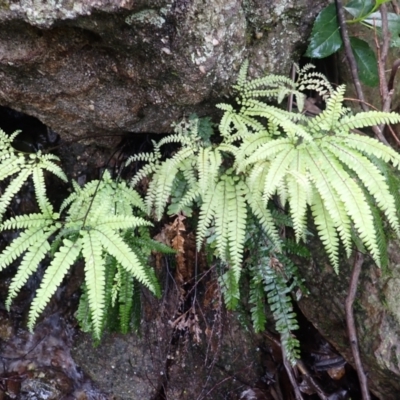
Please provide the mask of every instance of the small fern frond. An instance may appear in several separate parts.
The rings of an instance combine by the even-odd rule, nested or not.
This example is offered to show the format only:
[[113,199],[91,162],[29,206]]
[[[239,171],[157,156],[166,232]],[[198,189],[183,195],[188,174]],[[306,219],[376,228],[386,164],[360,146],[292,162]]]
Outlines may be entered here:
[[219,281],[224,300],[227,309],[232,310],[236,309],[240,298],[239,283],[236,278],[235,272],[231,269],[230,269],[220,276]]
[[51,218],[54,212],[53,208],[48,199],[46,193],[46,188],[43,174],[43,170],[36,165],[33,170],[32,179],[33,177],[33,182],[35,190],[35,195],[40,209],[43,215],[47,217]]
[[285,350],[288,360],[293,364],[295,364],[300,355],[299,347],[299,343],[297,339],[292,336],[292,331],[299,328],[289,294],[293,287],[287,285],[286,279],[279,273],[274,270],[275,265],[277,260],[271,258],[270,264],[262,263],[258,265],[259,270],[262,275],[264,282],[264,289],[267,295],[267,300],[274,317],[276,330],[280,333],[282,346]]
[[356,173],[358,177],[363,183],[368,190],[369,193],[373,195],[379,208],[384,212],[393,229],[400,235],[399,223],[394,199],[391,194],[385,178],[374,164],[361,154],[351,149],[349,149],[333,144],[326,146],[335,156]]
[[7,267],[16,259],[32,246],[41,241],[44,237],[48,237],[45,232],[46,223],[45,225],[31,227],[27,229],[23,232],[6,247],[0,255],[0,270],[1,270]]
[[64,238],[63,244],[46,270],[43,279],[30,308],[28,326],[29,330],[32,331],[38,317],[48,303],[50,299],[60,285],[69,268],[74,264],[80,253],[81,249],[81,245],[80,241],[74,242]]
[[252,212],[262,227],[265,233],[274,245],[277,251],[281,251],[281,245],[279,235],[276,229],[275,225],[275,221],[271,213],[265,205],[265,203],[262,198],[261,192],[252,191],[248,190],[246,198]]
[[96,230],[95,233],[99,241],[108,253],[112,255],[120,263],[123,268],[133,274],[134,277],[153,292],[155,292],[156,288],[147,275],[142,264],[140,262],[137,256],[122,239],[121,237],[108,228],[104,227],[101,231]]
[[249,269],[252,273],[250,282],[249,301],[251,304],[251,317],[254,329],[256,333],[261,332],[265,330],[266,318],[266,314],[264,300],[265,296],[263,278],[261,274],[253,267]]
[[198,252],[201,247],[209,226],[212,220],[217,209],[218,201],[217,191],[215,185],[204,195],[200,209],[199,221],[197,226],[197,230],[196,241]]
[[313,203],[311,207],[312,212],[317,229],[322,242],[328,255],[330,261],[336,273],[338,273],[339,267],[339,261],[338,254],[339,242],[335,227],[335,224],[331,216],[325,207],[321,199],[320,195],[316,192],[314,192],[314,196]]
[[82,247],[82,254],[85,261],[85,278],[88,296],[88,300],[91,313],[91,319],[93,326],[93,331],[96,338],[100,339],[104,315],[104,310],[105,278],[105,260],[102,253],[102,245],[96,233],[92,231],[81,231],[82,239],[81,238]]
[[[131,315],[133,304],[133,295],[135,292],[133,278],[132,276],[122,269],[121,271],[120,280],[121,284],[120,286],[118,299],[119,307],[120,328],[122,333],[128,333],[129,329],[129,325],[131,320]],[[139,298],[140,301],[140,295]]]
[[53,155],[50,154],[48,155],[43,155],[39,158],[39,162],[37,165],[38,168],[47,170],[55,175],[60,179],[65,182],[69,181],[68,180],[67,177],[61,168],[51,160],[53,159],[59,161],[58,157],[48,157]]
[[364,112],[353,115],[348,115],[343,117],[340,121],[340,128],[347,130],[354,129],[358,129],[371,126],[383,124],[395,124],[400,122],[400,115],[396,113],[391,113],[376,111],[367,111],[369,112]]
[[31,173],[31,169],[23,169],[10,183],[7,187],[0,199],[0,220],[6,211],[8,207],[16,193],[20,190],[25,181],[27,180]]
[[[49,224],[53,222],[47,215],[40,214],[36,213],[31,214],[19,215],[9,219],[3,222],[3,223],[0,227],[0,231],[8,230],[13,229],[13,230],[18,229],[35,228],[42,228]],[[54,214],[53,217],[58,215]]]
[[50,246],[48,240],[51,235],[55,232],[55,228],[41,235],[40,240],[35,241],[28,249],[19,265],[17,273],[13,278],[9,287],[8,295],[5,304],[7,309],[9,310],[12,302],[22,287],[27,282],[29,278],[38,268],[41,262],[50,250]]

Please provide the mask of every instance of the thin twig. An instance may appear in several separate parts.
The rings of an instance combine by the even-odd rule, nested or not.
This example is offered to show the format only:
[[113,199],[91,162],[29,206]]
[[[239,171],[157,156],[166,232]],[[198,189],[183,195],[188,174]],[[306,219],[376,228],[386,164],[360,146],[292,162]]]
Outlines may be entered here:
[[[347,60],[349,64],[352,77],[354,85],[356,90],[357,96],[360,100],[360,104],[364,112],[365,111],[369,111],[369,107],[365,103],[365,97],[363,92],[358,74],[357,66],[356,62],[351,46],[349,36],[347,31],[344,13],[343,5],[341,0],[335,0],[336,5],[338,22],[340,27],[341,34],[344,45]],[[384,144],[389,145],[383,134],[381,129],[377,126],[373,126],[372,129],[376,137]]]
[[397,1],[395,0],[391,0],[391,2],[394,12],[398,15],[400,14],[400,10],[397,4]]
[[357,287],[362,265],[364,260],[363,254],[357,251],[353,266],[348,294],[345,306],[347,327],[350,344],[360,384],[363,400],[370,400],[370,395],[369,395],[367,378],[363,368],[359,351],[357,335],[353,311],[353,305],[357,290]]
[[[329,398],[328,396],[319,385],[313,378],[304,363],[300,358],[296,363],[295,367],[299,370],[300,373],[306,377],[308,381],[314,389],[321,400],[328,400]],[[274,343],[277,347],[282,348],[282,346],[279,340],[274,337],[269,331],[264,331],[264,335],[268,338],[267,339]],[[288,366],[291,370],[291,367],[289,363],[288,362]],[[290,380],[290,376],[288,371],[289,378]],[[286,369],[286,364],[285,367]]]
[[292,387],[293,388],[296,400],[304,400],[293,372],[293,368],[289,362],[286,355],[284,350],[282,346],[282,351],[283,363],[287,374],[291,383]]

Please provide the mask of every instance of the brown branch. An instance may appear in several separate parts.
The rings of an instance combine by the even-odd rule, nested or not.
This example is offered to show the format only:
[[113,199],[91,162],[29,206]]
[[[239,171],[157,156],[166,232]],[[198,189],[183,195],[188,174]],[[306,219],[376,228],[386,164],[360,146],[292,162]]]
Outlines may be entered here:
[[364,260],[363,254],[357,251],[356,253],[351,276],[349,290],[345,305],[347,328],[352,352],[355,363],[355,367],[359,378],[362,395],[362,400],[370,400],[370,395],[369,395],[367,378],[363,368],[359,351],[356,329],[353,311],[353,305],[357,290],[357,287],[362,265]]
[[[335,0],[337,12],[337,16],[341,34],[344,45],[347,60],[349,64],[352,77],[354,85],[356,90],[357,96],[360,100],[360,104],[364,112],[365,111],[369,111],[369,107],[365,103],[365,97],[363,92],[358,74],[357,66],[356,62],[351,46],[349,36],[347,30],[344,13],[343,5],[341,0]],[[384,144],[389,145],[383,134],[382,130],[377,126],[373,126],[372,129],[376,137]]]
[[[295,367],[297,368],[300,373],[306,377],[309,383],[314,389],[317,394],[321,400],[329,400],[328,396],[314,379],[311,375],[303,361],[300,358],[296,363]],[[267,339],[274,343],[278,347],[282,349],[281,342],[277,339],[268,331],[264,331],[264,335],[265,335]],[[284,354],[283,355],[283,359],[286,359],[287,365],[285,365],[286,371],[288,367],[292,371],[292,368],[290,364],[287,360]],[[288,372],[289,378],[290,380],[290,376]],[[282,352],[283,353],[283,349]]]

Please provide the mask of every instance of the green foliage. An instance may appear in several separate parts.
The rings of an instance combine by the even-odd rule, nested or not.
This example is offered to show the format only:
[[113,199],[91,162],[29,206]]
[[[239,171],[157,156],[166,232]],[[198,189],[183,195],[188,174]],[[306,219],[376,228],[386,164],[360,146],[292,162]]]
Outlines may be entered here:
[[[250,278],[250,292],[251,316],[255,332],[261,332],[265,329],[266,319],[265,305],[267,302],[274,318],[276,329],[281,336],[281,341],[289,361],[294,364],[299,357],[299,343],[292,332],[298,329],[297,319],[293,309],[292,300],[290,294],[296,291],[298,300],[302,294],[308,293],[297,269],[293,262],[283,253],[275,253],[273,247],[255,223],[249,230],[252,234],[245,243],[250,255],[246,261]],[[294,246],[289,240],[288,244],[294,254],[303,256],[307,251],[303,246]],[[286,240],[284,246],[286,251]]]
[[[266,324],[264,306],[269,305],[288,357],[292,363],[298,356],[298,343],[292,332],[298,327],[292,305],[291,292],[304,293],[303,282],[287,254],[308,255],[301,243],[308,236],[307,223],[311,216],[333,266],[338,272],[340,241],[349,256],[354,244],[368,250],[378,266],[386,263],[384,224],[379,220],[382,214],[395,233],[400,233],[397,211],[399,207],[398,180],[394,173],[400,169],[400,157],[394,150],[367,136],[354,133],[354,129],[385,123],[400,123],[400,115],[394,113],[368,112],[354,115],[343,105],[345,86],[333,89],[325,77],[308,65],[299,71],[296,83],[278,74],[252,80],[247,79],[248,62],[244,62],[238,77],[236,105],[224,104],[217,105],[224,113],[219,125],[220,137],[213,141],[213,124],[208,120],[191,116],[174,126],[175,132],[154,144],[154,152],[133,155],[128,161],[144,163],[129,186],[124,182],[114,181],[106,170],[101,180],[95,180],[82,187],[73,182],[74,190],[56,214],[46,194],[44,169],[66,180],[53,155],[24,154],[12,149],[12,138],[0,133],[0,180],[11,178],[10,184],[0,198],[0,216],[23,184],[31,175],[40,212],[33,214],[16,216],[1,223],[0,230],[17,229],[21,233],[0,253],[0,271],[18,260],[18,270],[10,285],[7,307],[47,255],[52,257],[31,306],[28,325],[30,330],[73,264],[79,259],[83,259],[85,279],[77,316],[83,328],[99,340],[103,331],[117,327],[124,332],[130,329],[132,318],[136,330],[140,321],[140,289],[143,285],[157,295],[161,293],[154,272],[146,265],[152,249],[164,252],[171,250],[149,238],[149,223],[144,217],[146,213],[160,221],[167,208],[170,214],[183,213],[197,217],[196,243],[198,251],[206,246],[219,260],[220,282],[227,307],[233,309],[239,304],[243,265],[248,267],[252,321],[256,331],[262,330]],[[316,91],[326,103],[325,110],[313,118],[298,112],[288,112],[268,103],[270,99],[280,104],[287,96],[294,95],[298,110],[303,110],[306,89]],[[148,182],[148,189],[144,201],[132,187],[144,178]],[[284,225],[293,227],[295,240],[283,240],[278,230]],[[170,158],[162,157],[162,145],[177,143],[177,150]]]
[[[378,124],[400,122],[400,115],[392,113],[370,112],[354,115],[343,106],[345,86],[334,89],[324,77],[313,71],[310,64],[298,72],[298,79],[295,83],[283,76],[272,75],[254,80],[247,80],[248,63],[244,63],[240,71],[236,87],[238,107],[228,104],[217,105],[225,112],[218,127],[222,138],[217,144],[201,135],[200,122],[193,117],[175,126],[175,133],[156,143],[154,153],[134,155],[130,161],[148,161],[131,182],[135,184],[146,175],[150,182],[145,201],[148,211],[160,220],[170,199],[169,213],[191,212],[198,206],[197,249],[201,248],[206,238],[209,246],[221,262],[220,282],[227,307],[234,310],[241,296],[239,289],[245,248],[258,257],[249,262],[251,313],[256,330],[262,330],[265,323],[264,306],[265,300],[270,306],[288,356],[293,363],[298,354],[298,343],[291,333],[297,326],[289,295],[295,287],[303,287],[295,268],[282,252],[282,243],[275,225],[283,222],[282,213],[271,212],[277,203],[289,213],[297,244],[289,241],[285,251],[297,253],[300,241],[306,238],[308,216],[312,215],[317,230],[334,268],[338,273],[340,241],[349,257],[354,243],[367,249],[378,265],[385,261],[383,226],[376,220],[382,212],[397,235],[400,231],[396,207],[396,199],[391,192],[389,165],[398,170],[400,165],[400,156],[393,150],[374,139],[353,132],[352,130]],[[326,102],[326,109],[314,118],[298,113],[285,111],[267,103],[264,99],[274,99],[279,103],[288,95],[293,94],[300,111],[304,102],[303,90],[316,90]],[[246,243],[246,234],[254,229],[253,221],[257,221],[268,246]],[[161,146],[173,142],[181,145],[172,157],[162,160]]]
[[342,40],[336,14],[336,7],[334,3],[330,4],[319,13],[314,23],[310,38],[310,42],[305,55],[311,58],[324,58],[334,53],[340,49],[342,45]]
[[[40,213],[15,216],[3,222],[0,227],[1,231],[12,229],[20,230],[20,235],[8,245],[0,255],[0,270],[6,268],[16,260],[19,261],[18,270],[11,282],[6,303],[7,308],[23,286],[36,271],[46,256],[53,255],[50,263],[46,268],[42,281],[30,308],[28,327],[32,329],[39,315],[44,309],[73,264],[79,259],[83,259],[85,266],[85,277],[84,292],[78,314],[82,324],[92,331],[95,338],[99,339],[105,325],[105,312],[110,302],[110,281],[112,286],[112,306],[118,297],[121,329],[127,331],[132,305],[132,295],[136,281],[148,288],[157,295],[161,293],[152,269],[146,266],[148,256],[151,248],[164,246],[155,244],[149,237],[148,228],[151,224],[143,218],[145,205],[138,193],[122,182],[114,182],[106,170],[102,180],[97,180],[87,183],[82,189],[74,183],[74,191],[62,204],[59,213],[55,213],[46,193],[44,170],[48,170],[66,181],[65,174],[53,161],[58,159],[53,155],[25,154],[16,150],[11,146],[16,133],[9,138],[0,130],[0,160],[1,180],[11,176],[11,182],[0,199],[0,209],[2,215],[24,182],[31,176]],[[61,218],[63,212],[66,216]]]
[[[392,149],[369,137],[353,134],[352,129],[383,123],[395,123],[400,120],[400,116],[393,113],[370,112],[353,115],[343,106],[344,85],[331,92],[324,111],[314,118],[308,118],[302,115],[285,112],[249,96],[246,91],[244,98],[239,100],[241,107],[238,112],[223,106],[226,111],[220,127],[225,137],[233,136],[242,140],[236,152],[232,150],[236,157],[235,170],[245,174],[249,197],[260,200],[265,207],[270,200],[277,196],[283,206],[288,203],[297,240],[305,237],[307,209],[311,209],[318,231],[334,267],[338,270],[338,249],[340,238],[348,255],[351,251],[351,235],[353,227],[379,266],[381,257],[372,212],[373,203],[364,195],[364,189],[371,195],[376,206],[384,213],[393,229],[399,233],[399,226],[394,199],[384,175],[373,163],[376,158],[389,162],[398,169],[400,161],[399,155]],[[261,118],[266,118],[274,124],[273,132],[260,125]],[[268,85],[267,79],[263,82]]]
[[[320,12],[315,21],[310,38],[310,42],[305,55],[311,58],[324,58],[340,50],[342,46],[342,39],[340,34],[340,30],[336,14],[336,7],[333,2]],[[350,37],[350,42],[357,64],[360,80],[366,85],[373,87],[379,83],[377,67],[377,61],[375,53],[371,48],[367,42],[357,37]],[[382,24],[380,12],[377,11],[381,4],[388,2],[388,0],[352,0],[344,8],[353,18],[345,22],[351,24],[356,23],[360,23],[373,29],[377,29],[379,33]],[[391,45],[396,47],[400,46],[399,34],[400,30],[400,16],[389,12],[388,15],[388,24],[391,37]]]

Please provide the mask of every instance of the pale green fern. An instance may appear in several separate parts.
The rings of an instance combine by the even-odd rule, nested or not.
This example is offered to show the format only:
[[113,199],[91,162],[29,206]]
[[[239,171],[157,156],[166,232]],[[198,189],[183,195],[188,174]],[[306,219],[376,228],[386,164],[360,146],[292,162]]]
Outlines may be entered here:
[[[88,317],[94,337],[99,339],[104,328],[107,292],[106,277],[114,280],[110,259],[117,265],[115,275],[119,277],[119,283],[114,290],[115,295],[123,299],[121,322],[122,329],[126,331],[132,307],[129,297],[133,296],[134,280],[147,287],[155,294],[160,293],[157,281],[151,269],[146,266],[149,249],[144,252],[143,247],[157,247],[144,233],[151,224],[139,215],[144,215],[145,205],[138,193],[122,182],[114,182],[107,171],[103,174],[103,179],[90,182],[82,188],[74,183],[74,191],[62,204],[59,213],[55,213],[46,193],[44,170],[48,170],[66,181],[65,174],[53,161],[58,159],[53,155],[31,154],[24,154],[12,148],[12,141],[16,134],[9,137],[0,130],[0,180],[11,177],[10,183],[0,199],[0,216],[4,214],[13,197],[31,175],[40,213],[16,216],[3,222],[0,227],[0,231],[12,229],[20,230],[20,234],[0,253],[0,270],[4,269],[16,260],[20,260],[16,274],[10,284],[6,305],[8,309],[12,301],[22,287],[35,272],[46,256],[52,254],[51,262],[46,268],[43,279],[30,308],[28,326],[32,329],[38,317],[50,300],[71,267],[79,258],[83,258],[85,265],[84,299],[87,299]],[[61,218],[62,212],[66,212],[66,218]],[[136,247],[131,244],[136,241]]]
[[[154,212],[157,219],[161,218],[170,199],[177,187],[184,187],[187,192],[168,209],[176,213],[180,212],[189,208],[196,202],[199,206],[199,220],[197,226],[196,248],[200,249],[211,227],[215,229],[216,239],[216,249],[220,259],[232,268],[236,284],[239,282],[244,246],[248,210],[250,209],[259,219],[266,232],[274,242],[277,249],[281,244],[270,211],[264,206],[261,196],[248,196],[249,190],[243,175],[237,175],[229,165],[233,163],[233,157],[229,162],[229,153],[235,152],[235,147],[227,144],[214,145],[209,141],[210,129],[204,136],[201,126],[201,119],[191,117],[175,126],[175,134],[166,137],[157,144],[154,153],[134,155],[128,162],[143,161],[148,162],[133,179],[132,184],[136,183],[145,176],[149,176],[150,182],[145,201],[149,213]],[[182,145],[172,157],[165,160],[161,159],[161,146],[173,142]]]
[[[260,95],[245,89],[243,97],[239,98],[240,109],[236,111],[232,106],[219,105],[225,112],[220,128],[226,141],[240,140],[237,151],[232,151],[236,159],[235,165],[236,173],[245,174],[250,197],[261,198],[265,208],[270,199],[277,195],[282,205],[288,203],[297,240],[305,237],[307,209],[311,209],[317,229],[334,267],[338,270],[338,251],[340,238],[349,256],[352,246],[352,227],[379,266],[381,261],[381,252],[374,223],[373,210],[375,206],[383,212],[392,228],[399,234],[400,229],[394,198],[390,191],[387,179],[374,163],[374,159],[381,159],[399,169],[400,157],[394,150],[367,136],[356,134],[351,130],[384,123],[399,123],[400,116],[394,113],[370,112],[353,115],[343,106],[344,85],[327,93],[326,109],[313,119],[299,114],[286,112],[257,99]],[[267,78],[256,80],[257,85],[275,86],[275,82]],[[306,78],[302,76],[302,87],[307,88]],[[245,87],[242,69],[241,74],[241,87]],[[262,123],[262,119],[269,120],[268,126]]]

